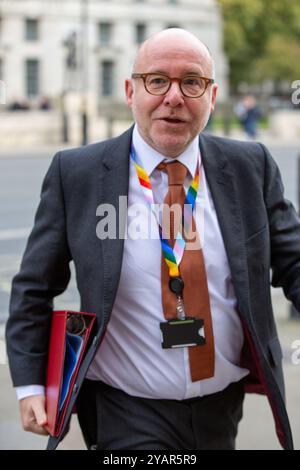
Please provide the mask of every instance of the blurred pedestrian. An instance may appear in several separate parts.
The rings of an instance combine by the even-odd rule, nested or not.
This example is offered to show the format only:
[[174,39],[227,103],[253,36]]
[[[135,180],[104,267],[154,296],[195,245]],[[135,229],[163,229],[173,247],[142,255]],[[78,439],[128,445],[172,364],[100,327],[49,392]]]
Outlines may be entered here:
[[262,115],[262,113],[258,105],[254,96],[252,95],[245,95],[237,105],[235,109],[235,112],[245,132],[250,139],[255,139],[257,135],[257,126],[258,122]]
[[42,96],[39,103],[39,109],[42,110],[46,111],[51,109],[51,106],[49,98],[46,96]]

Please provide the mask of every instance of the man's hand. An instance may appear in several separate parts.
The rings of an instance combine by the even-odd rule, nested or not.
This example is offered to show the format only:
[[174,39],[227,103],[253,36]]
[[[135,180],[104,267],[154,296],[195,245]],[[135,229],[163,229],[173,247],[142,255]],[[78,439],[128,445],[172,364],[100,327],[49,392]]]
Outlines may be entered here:
[[49,434],[44,427],[47,422],[47,417],[45,409],[45,397],[42,395],[37,395],[33,396],[29,396],[19,401],[21,417],[23,429],[26,431],[35,433],[41,435],[47,435]]

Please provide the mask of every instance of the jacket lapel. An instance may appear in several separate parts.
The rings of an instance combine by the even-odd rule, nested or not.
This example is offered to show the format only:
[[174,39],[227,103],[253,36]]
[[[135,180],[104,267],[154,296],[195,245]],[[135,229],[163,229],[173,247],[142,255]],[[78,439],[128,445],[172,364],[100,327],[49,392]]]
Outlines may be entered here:
[[122,261],[124,243],[124,239],[122,235],[126,226],[126,218],[127,214],[126,203],[125,210],[120,211],[119,200],[121,196],[125,196],[127,201],[129,182],[129,160],[132,132],[132,128],[118,138],[108,142],[108,144],[103,161],[103,167],[101,177],[99,184],[99,205],[104,204],[110,206],[110,213],[114,215],[113,219],[116,224],[116,233],[114,238],[109,237],[101,240],[102,253],[103,259],[103,279],[104,293],[103,312],[105,325],[107,324],[114,302],[118,286],[120,276]]
[[245,320],[249,321],[250,313],[248,292],[249,288],[244,232],[240,206],[234,173],[231,167],[223,146],[218,143],[214,138],[200,134],[200,146],[201,154],[206,176],[213,199],[231,271],[234,288],[238,303],[238,311]]

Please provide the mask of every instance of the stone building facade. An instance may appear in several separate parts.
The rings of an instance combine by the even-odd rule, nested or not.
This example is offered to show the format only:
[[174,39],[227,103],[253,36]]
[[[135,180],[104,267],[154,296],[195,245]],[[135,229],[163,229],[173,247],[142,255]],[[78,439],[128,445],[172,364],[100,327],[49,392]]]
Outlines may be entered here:
[[150,35],[167,27],[177,26],[188,29],[206,43],[214,56],[216,65],[216,78],[220,86],[219,99],[224,100],[227,95],[227,63],[223,52],[221,15],[216,0],[50,0],[0,0],[0,80],[5,83],[7,103],[26,100],[33,106],[42,104],[47,106],[43,97],[47,97],[52,103],[56,103],[64,92],[76,92],[87,93],[93,102],[99,106],[113,101],[117,103],[124,103],[124,80],[130,73],[132,62],[139,44]]

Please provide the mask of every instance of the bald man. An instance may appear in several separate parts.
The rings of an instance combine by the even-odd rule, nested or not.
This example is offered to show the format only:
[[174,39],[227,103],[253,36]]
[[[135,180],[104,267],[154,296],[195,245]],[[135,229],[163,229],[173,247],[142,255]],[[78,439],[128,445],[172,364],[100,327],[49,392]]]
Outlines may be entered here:
[[[17,390],[24,430],[46,435],[45,381],[53,298],[65,291],[70,277],[69,262],[74,261],[82,311],[96,313],[97,319],[90,347],[79,372],[60,435],[49,439],[48,449],[54,449],[66,433],[75,401],[83,435],[88,448],[112,450],[168,450],[234,449],[245,392],[265,394],[271,404],[280,443],[286,450],[294,447],[285,406],[281,351],[271,305],[269,271],[273,272],[272,285],[284,287],[284,292],[296,307],[300,306],[299,257],[300,223],[294,208],[284,197],[279,171],[265,147],[257,143],[243,143],[202,134],[216,101],[217,89],[212,58],[208,48],[189,32],[178,29],[168,29],[149,38],[138,50],[131,76],[125,85],[127,103],[131,107],[135,122],[133,127],[117,138],[78,149],[60,152],[55,156],[44,180],[39,207],[20,270],[13,280],[7,335],[8,352],[13,383]],[[166,235],[164,209],[160,218],[154,206],[171,206],[171,199],[181,211],[183,201],[192,211],[179,213],[185,230]]]

